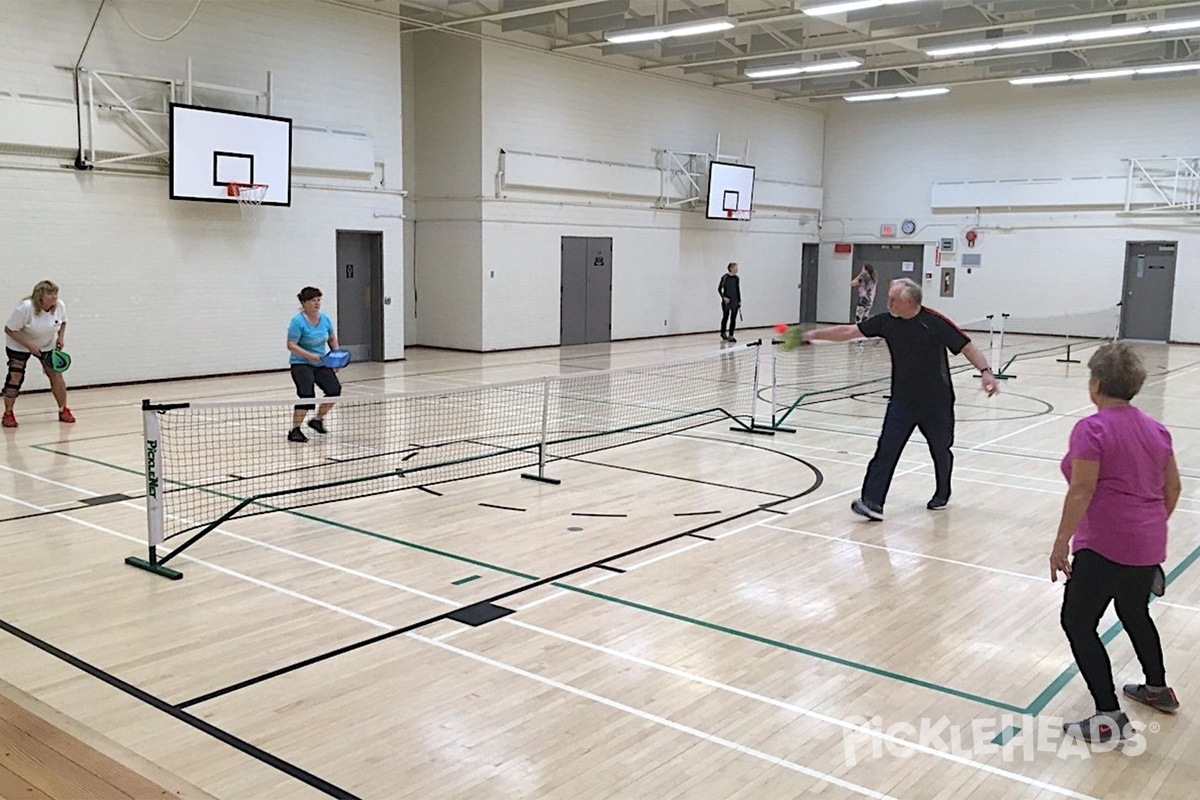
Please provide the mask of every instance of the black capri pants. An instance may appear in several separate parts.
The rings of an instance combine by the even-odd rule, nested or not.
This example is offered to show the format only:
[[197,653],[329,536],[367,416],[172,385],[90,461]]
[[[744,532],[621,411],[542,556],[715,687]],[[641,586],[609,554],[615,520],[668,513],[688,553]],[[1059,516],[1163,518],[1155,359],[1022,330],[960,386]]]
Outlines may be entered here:
[[[296,387],[298,398],[315,398],[315,387],[319,386],[326,397],[336,397],[341,395],[341,384],[334,370],[328,367],[308,363],[304,364],[292,363],[291,368],[291,377]],[[315,404],[298,404],[294,407],[298,410],[311,410],[315,408]]]

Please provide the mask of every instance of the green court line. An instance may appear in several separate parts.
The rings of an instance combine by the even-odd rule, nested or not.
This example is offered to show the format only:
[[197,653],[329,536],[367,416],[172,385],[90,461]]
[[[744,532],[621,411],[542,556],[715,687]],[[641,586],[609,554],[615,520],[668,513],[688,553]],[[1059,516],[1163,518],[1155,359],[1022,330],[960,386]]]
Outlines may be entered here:
[[694,618],[598,592],[555,582],[554,586],[598,599],[611,602],[758,643],[804,655],[828,662],[852,668],[882,677],[956,697],[1014,713],[1024,713],[1025,709],[1021,707],[955,689],[931,682],[780,641],[721,625]]
[[[1006,703],[828,654],[697,619],[616,597],[555,582],[556,587],[604,600],[782,649],[787,650],[908,684],[965,699],[995,708],[1020,714],[1038,715],[1078,672],[1077,665],[1071,664],[1025,708]],[[537,581],[538,577],[485,562],[295,510],[281,508],[281,512],[312,521],[509,575]],[[33,448],[133,474],[144,475],[142,471],[127,468],[76,454],[55,450],[42,445],[30,445]],[[1199,545],[1166,576],[1168,586],[1200,558]],[[1107,645],[1123,628],[1118,621],[1101,636],[1102,641]]]
[[471,575],[464,578],[450,582],[454,585],[457,586],[465,584],[480,578],[482,576],[476,575]]
[[[1070,681],[1078,672],[1078,664],[1072,663],[1041,692],[1029,705],[1023,712],[1032,715],[1038,715],[1048,704]],[[1198,546],[1175,567],[1166,577],[1165,584],[1169,587],[1187,569],[1200,558],[1200,546]],[[1123,628],[1122,624],[1118,621],[1101,635],[1101,641],[1106,645],[1110,643]]]
[[1003,730],[995,737],[991,741],[992,744],[1003,746],[1013,739],[1013,738],[1020,733],[1021,729],[1015,726],[1009,726]]

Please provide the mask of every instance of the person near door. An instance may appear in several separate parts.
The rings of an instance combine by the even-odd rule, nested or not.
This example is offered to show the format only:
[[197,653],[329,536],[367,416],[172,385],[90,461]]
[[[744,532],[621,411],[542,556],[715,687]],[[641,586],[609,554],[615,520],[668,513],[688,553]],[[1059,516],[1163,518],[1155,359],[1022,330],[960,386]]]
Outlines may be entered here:
[[1061,571],[1066,578],[1060,621],[1093,700],[1095,715],[1063,725],[1066,734],[1091,742],[1118,740],[1128,735],[1129,719],[1121,710],[1115,690],[1111,663],[1097,628],[1110,603],[1115,602],[1117,616],[1130,637],[1146,683],[1124,685],[1125,696],[1164,712],[1174,713],[1180,705],[1173,690],[1167,686],[1161,639],[1147,607],[1152,593],[1161,595],[1166,586],[1161,564],[1166,560],[1168,521],[1181,494],[1181,482],[1169,430],[1130,403],[1146,380],[1146,371],[1137,353],[1125,342],[1115,342],[1101,346],[1089,360],[1089,395],[1098,412],[1075,423],[1061,469],[1069,484],[1049,562],[1052,582]]
[[[19,303],[9,316],[4,327],[6,339],[7,371],[2,390],[4,409],[0,422],[4,428],[16,428],[18,424],[14,412],[15,402],[19,394],[31,356],[41,360],[43,353],[54,349],[63,350],[67,318],[64,301],[59,300],[59,287],[51,281],[43,280],[36,284],[30,296]],[[63,374],[52,369],[49,363],[42,361],[43,371],[49,380],[52,394],[59,408],[58,419],[66,424],[76,421],[67,404],[67,392]]]
[[[290,320],[287,336],[291,376],[299,398],[304,399],[315,398],[315,387],[320,387],[325,397],[338,397],[341,392],[341,385],[334,369],[324,366],[323,357],[328,350],[338,348],[337,336],[332,321],[321,310],[322,292],[317,288],[309,286],[302,289],[297,296],[301,304],[301,311]],[[297,404],[293,412],[293,426],[287,437],[291,442],[305,442],[309,439],[301,429],[308,411],[314,409],[314,404]],[[320,434],[327,433],[324,421],[333,404],[322,403],[307,423],[308,427]]]
[[736,342],[735,333],[737,318],[741,303],[740,290],[740,280],[738,276],[738,265],[735,261],[727,265],[727,273],[721,277],[718,288],[718,292],[722,302],[721,337],[723,341]]
[[871,264],[865,264],[850,284],[852,288],[857,288],[858,297],[855,309],[855,322],[859,323],[869,317],[875,301],[877,286],[877,275]]
[[891,282],[888,294],[888,313],[871,316],[861,322],[804,332],[803,343],[819,340],[843,342],[866,337],[880,337],[887,343],[891,360],[891,394],[874,456],[868,466],[860,498],[853,501],[851,510],[871,520],[882,521],[884,505],[899,458],[915,428],[926,438],[935,469],[936,489],[925,508],[936,512],[946,508],[951,495],[952,451],[955,424],[954,407],[955,397],[946,353],[963,354],[981,373],[982,387],[990,398],[1000,387],[980,350],[950,319],[922,305],[922,288],[914,281],[902,278]]

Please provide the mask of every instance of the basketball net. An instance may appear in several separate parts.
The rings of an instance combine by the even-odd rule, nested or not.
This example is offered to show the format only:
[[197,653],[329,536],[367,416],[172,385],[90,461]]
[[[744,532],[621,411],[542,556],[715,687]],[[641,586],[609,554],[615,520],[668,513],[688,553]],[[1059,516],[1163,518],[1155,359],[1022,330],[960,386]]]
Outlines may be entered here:
[[236,199],[241,210],[243,220],[252,221],[258,218],[260,209],[268,189],[268,184],[253,184],[231,183],[226,186],[228,195]]

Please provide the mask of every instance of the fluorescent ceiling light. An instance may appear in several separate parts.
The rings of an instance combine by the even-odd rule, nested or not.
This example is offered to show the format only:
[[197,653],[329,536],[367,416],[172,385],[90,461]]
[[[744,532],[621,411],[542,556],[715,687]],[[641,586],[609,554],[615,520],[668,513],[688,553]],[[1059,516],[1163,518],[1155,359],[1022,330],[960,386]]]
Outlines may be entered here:
[[1112,69],[1066,74],[1032,76],[1010,79],[1009,83],[1013,85],[1031,85],[1068,82],[1118,77],[1127,77],[1135,75],[1149,75],[1200,70],[1200,62],[1189,62],[1145,67]]
[[1074,73],[1070,76],[1072,80],[1085,80],[1118,77],[1127,77],[1136,74],[1136,69],[1128,68],[1119,69],[1101,70],[1083,73]]
[[843,13],[911,2],[916,0],[846,0],[842,2],[834,2],[802,9],[803,14],[814,16],[829,16]]
[[979,53],[990,51],[996,48],[996,44],[972,44],[968,45],[951,46],[943,48],[937,48],[925,51],[928,56],[935,57]]
[[864,63],[863,59],[857,58],[845,58],[832,60],[818,61],[788,66],[758,68],[745,70],[745,76],[752,79],[780,77],[800,74],[826,72],[856,68]]
[[931,57],[944,57],[974,54],[998,50],[1006,50],[1072,42],[1082,42],[1101,39],[1134,36],[1150,33],[1159,33],[1200,28],[1200,19],[1145,26],[1125,26],[1090,30],[1058,35],[1036,36],[970,44],[952,45],[926,50],[925,54]]
[[1136,74],[1141,75],[1170,73],[1174,72],[1193,71],[1200,69],[1200,63],[1192,63],[1174,64],[1151,67],[1136,68]]
[[950,91],[948,87],[932,87],[928,88],[915,89],[893,92],[850,95],[846,95],[842,98],[849,102],[861,102],[922,97],[946,94]]
[[1034,85],[1054,83],[1067,82],[1071,80],[1071,75],[1041,75],[1012,79],[1008,82],[1013,85]]
[[1061,43],[1067,41],[1068,37],[1065,35],[1046,35],[1048,36],[1033,37],[1009,40],[996,42],[996,49],[1004,50]]
[[1112,38],[1144,34],[1150,31],[1148,28],[1140,26],[1132,26],[1130,27],[1097,29],[1097,30],[1086,31],[1067,35],[1068,41],[1085,41],[1108,38]]
[[721,31],[733,28],[736,24],[733,20],[727,17],[623,31],[605,32],[604,37],[607,42],[615,44],[649,41]]
[[1200,28],[1200,19],[1150,25],[1147,29],[1151,32],[1156,33]]

